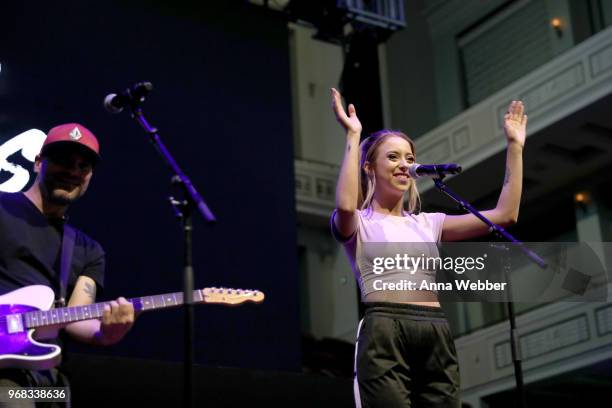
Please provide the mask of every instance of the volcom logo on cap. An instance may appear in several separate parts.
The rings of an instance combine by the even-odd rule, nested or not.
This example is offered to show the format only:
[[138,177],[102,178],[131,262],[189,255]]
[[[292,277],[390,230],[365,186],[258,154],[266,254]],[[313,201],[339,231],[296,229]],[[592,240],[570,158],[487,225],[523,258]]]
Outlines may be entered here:
[[70,136],[73,140],[77,141],[82,138],[82,135],[78,127],[76,127],[69,133]]

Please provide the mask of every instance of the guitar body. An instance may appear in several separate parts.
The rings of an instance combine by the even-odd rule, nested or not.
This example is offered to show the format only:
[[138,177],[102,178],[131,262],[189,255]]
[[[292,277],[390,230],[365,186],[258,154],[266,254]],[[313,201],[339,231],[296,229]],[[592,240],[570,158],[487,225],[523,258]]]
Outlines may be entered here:
[[52,307],[54,300],[54,293],[50,288],[40,285],[34,285],[15,290],[0,297],[0,368],[21,368],[38,370],[51,368],[59,364],[61,357],[61,349],[58,345],[41,343],[33,339],[34,329],[11,330],[8,315],[19,314],[39,310],[48,310]]

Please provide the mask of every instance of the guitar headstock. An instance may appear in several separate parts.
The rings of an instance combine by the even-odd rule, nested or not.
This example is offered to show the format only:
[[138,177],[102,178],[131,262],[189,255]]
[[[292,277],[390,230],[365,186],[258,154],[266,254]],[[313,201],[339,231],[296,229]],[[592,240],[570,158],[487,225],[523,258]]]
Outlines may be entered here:
[[222,288],[210,287],[212,288],[205,288],[201,290],[203,297],[203,303],[211,303],[232,305],[236,305],[247,302],[262,303],[265,297],[262,291],[254,290],[250,290],[227,288],[220,287]]

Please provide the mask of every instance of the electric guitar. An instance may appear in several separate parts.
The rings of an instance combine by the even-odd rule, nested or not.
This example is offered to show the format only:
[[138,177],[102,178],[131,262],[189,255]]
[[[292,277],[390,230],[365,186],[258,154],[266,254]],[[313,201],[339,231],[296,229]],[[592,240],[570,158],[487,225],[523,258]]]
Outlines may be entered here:
[[[104,307],[109,302],[104,302],[80,306],[56,308],[52,308],[55,296],[51,288],[41,285],[32,285],[12,291],[0,297],[0,368],[21,368],[38,370],[51,368],[57,366],[61,360],[61,348],[54,344],[47,344],[39,342],[32,337],[36,329],[42,330],[84,320],[102,318]],[[245,302],[262,303],[265,296],[261,291],[211,287],[193,291],[193,303],[206,303],[230,305],[238,305]],[[135,312],[146,311],[183,305],[183,292],[172,293],[128,299],[133,304]]]

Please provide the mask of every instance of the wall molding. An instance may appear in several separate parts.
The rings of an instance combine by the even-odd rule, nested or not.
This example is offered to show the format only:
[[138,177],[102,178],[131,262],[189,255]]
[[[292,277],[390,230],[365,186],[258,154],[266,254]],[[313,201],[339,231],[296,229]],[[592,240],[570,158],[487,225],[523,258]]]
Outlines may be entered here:
[[[561,119],[587,106],[612,92],[612,26],[592,37],[451,119],[417,139],[416,144],[420,162],[427,163],[441,161],[459,162],[465,170],[476,165],[504,149],[506,144],[502,127],[503,115],[511,101],[517,99],[524,100],[529,118],[528,137],[549,126]],[[424,192],[434,187],[429,183],[419,183],[420,192]],[[466,127],[469,134],[464,134]]]

